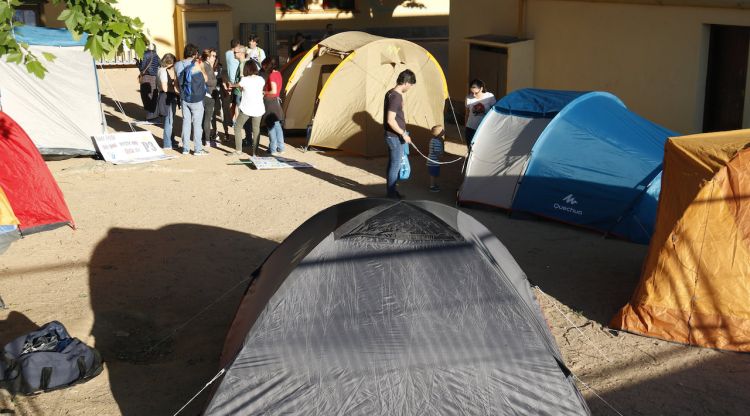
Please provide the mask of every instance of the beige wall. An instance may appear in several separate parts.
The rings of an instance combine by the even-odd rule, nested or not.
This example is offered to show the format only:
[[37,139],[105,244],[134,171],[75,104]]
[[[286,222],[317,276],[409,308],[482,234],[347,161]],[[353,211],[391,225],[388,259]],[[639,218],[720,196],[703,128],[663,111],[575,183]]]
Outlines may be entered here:
[[[125,15],[133,18],[138,17],[144,23],[144,27],[157,47],[157,51],[160,56],[166,53],[172,53],[179,57],[179,54],[175,54],[176,49],[175,15],[175,0],[121,0],[114,5]],[[148,13],[143,12],[148,9]]]
[[[468,58],[468,44],[464,39],[472,36],[484,34],[512,35],[516,34],[516,26],[518,18],[517,0],[473,0],[470,8],[465,0],[451,0],[451,12],[449,22],[449,53],[448,84],[451,97],[455,100],[462,101],[468,90],[467,84],[470,78],[468,71],[469,67]],[[492,13],[476,12],[491,9]]]
[[[634,111],[664,126],[682,133],[700,132],[702,126],[709,24],[750,26],[750,10],[738,8],[685,7],[636,4],[647,0],[625,3],[585,2],[554,0],[527,0],[525,36],[535,40],[535,62],[534,79],[535,87],[580,90],[607,90],[617,95]],[[482,33],[515,35],[518,25],[518,2],[511,0],[476,0],[476,7],[501,7],[501,20],[479,14],[471,21],[460,19],[454,7],[451,17],[451,74],[450,87],[453,98],[464,95],[467,66],[464,37]]]

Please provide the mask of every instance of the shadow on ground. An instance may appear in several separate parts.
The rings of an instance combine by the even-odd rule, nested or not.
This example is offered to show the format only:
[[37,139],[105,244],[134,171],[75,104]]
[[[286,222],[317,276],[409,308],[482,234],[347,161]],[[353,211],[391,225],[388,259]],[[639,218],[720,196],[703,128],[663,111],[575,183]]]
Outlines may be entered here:
[[[227,229],[189,224],[175,224],[157,230],[113,229],[95,248],[89,266],[92,310],[95,316],[93,331],[96,347],[102,354],[109,376],[112,393],[123,415],[173,414],[218,371],[219,357],[227,331],[251,273],[275,247],[275,242]],[[194,414],[202,409],[205,399],[202,395],[184,414]]]
[[[608,406],[610,405],[624,415],[662,415],[666,416],[701,415],[746,415],[750,405],[750,397],[746,393],[746,387],[750,381],[750,355],[741,353],[719,352],[707,359],[691,362],[690,366],[664,374],[660,374],[634,384],[621,383],[620,387],[601,395],[609,404],[605,404],[603,400],[593,398],[588,401],[593,415],[614,416],[618,414]],[[674,344],[675,348],[656,356],[643,356],[643,360],[630,361],[625,368],[606,369],[606,371],[624,373],[630,368],[643,368],[656,362],[666,362],[673,356],[684,353],[693,356],[698,348]],[[701,396],[703,400],[695,400],[694,396]],[[585,392],[585,388],[580,389]]]
[[[39,329],[41,327],[32,321],[24,314],[16,311],[10,311],[6,319],[0,321],[0,349],[11,341],[28,333]],[[14,401],[6,390],[0,390],[0,414],[21,415],[39,415],[43,413],[33,401]],[[13,404],[9,403],[13,400]]]

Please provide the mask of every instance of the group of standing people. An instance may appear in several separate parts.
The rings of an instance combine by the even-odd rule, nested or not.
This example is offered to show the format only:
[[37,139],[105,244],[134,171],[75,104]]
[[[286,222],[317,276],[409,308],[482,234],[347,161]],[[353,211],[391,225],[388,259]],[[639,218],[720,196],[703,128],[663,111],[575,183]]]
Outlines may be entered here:
[[258,38],[251,34],[246,47],[236,40],[232,40],[229,50],[225,53],[226,69],[222,66],[215,48],[200,49],[191,43],[185,46],[182,60],[178,60],[173,54],[167,53],[160,59],[154,46],[150,46],[139,63],[141,91],[141,96],[148,120],[164,116],[163,148],[168,149],[175,148],[174,135],[174,118],[178,105],[182,110],[182,154],[190,154],[190,141],[193,140],[193,155],[198,156],[209,154],[203,147],[217,147],[219,135],[216,126],[217,117],[221,114],[225,137],[229,136],[229,126],[234,128],[235,150],[228,155],[241,155],[245,134],[252,138],[250,154],[257,155],[261,123],[264,119],[271,141],[268,150],[271,155],[284,151],[284,138],[282,125],[284,116],[280,100],[282,81],[281,73],[277,70],[278,60],[274,57],[267,57],[265,51],[258,46]]

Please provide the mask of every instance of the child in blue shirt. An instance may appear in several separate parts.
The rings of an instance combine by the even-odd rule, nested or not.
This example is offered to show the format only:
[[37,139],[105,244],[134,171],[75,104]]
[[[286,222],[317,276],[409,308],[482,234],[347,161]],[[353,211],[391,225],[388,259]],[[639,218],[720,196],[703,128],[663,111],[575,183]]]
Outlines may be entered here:
[[429,151],[427,165],[428,171],[430,178],[430,192],[439,192],[440,190],[437,180],[440,174],[440,163],[439,165],[440,158],[444,152],[444,139],[445,133],[442,125],[435,125],[431,130],[432,137],[429,142]]

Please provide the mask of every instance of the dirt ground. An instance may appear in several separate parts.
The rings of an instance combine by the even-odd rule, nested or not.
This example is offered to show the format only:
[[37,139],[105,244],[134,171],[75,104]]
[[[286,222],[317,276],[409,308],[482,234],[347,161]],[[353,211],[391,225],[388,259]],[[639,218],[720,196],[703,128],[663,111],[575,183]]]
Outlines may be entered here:
[[[186,156],[150,164],[117,166],[85,157],[47,163],[63,191],[76,223],[76,229],[65,228],[30,236],[14,244],[0,259],[0,293],[8,308],[0,311],[0,344],[54,319],[64,323],[73,335],[99,348],[106,362],[104,372],[88,383],[31,397],[12,397],[0,390],[0,413],[23,415],[172,415],[218,372],[218,359],[227,329],[249,275],[282,240],[310,216],[336,203],[366,196],[383,196],[386,159],[353,157],[336,152],[303,152],[298,150],[303,138],[289,138],[285,156],[313,164],[315,169],[260,171],[230,164],[222,149],[211,149],[207,157]],[[602,237],[591,232],[543,220],[512,218],[498,210],[463,208],[499,236],[538,289],[536,293],[567,364],[582,382],[578,384],[595,415],[637,415],[746,415],[750,410],[750,355],[694,348],[630,334],[610,332],[605,326],[634,290],[647,247]],[[99,75],[108,123],[114,131],[129,131],[125,117],[115,107],[113,99],[120,100],[127,115],[142,119],[133,69],[110,69]],[[442,193],[428,193],[426,167],[414,157],[412,178],[400,187],[409,199],[429,199],[453,205],[460,180],[460,165],[443,168]],[[186,409],[185,415],[198,414],[205,403],[205,392]],[[456,141],[447,144],[448,154],[464,155],[464,147]],[[162,135],[160,126],[146,126],[158,139]]]

